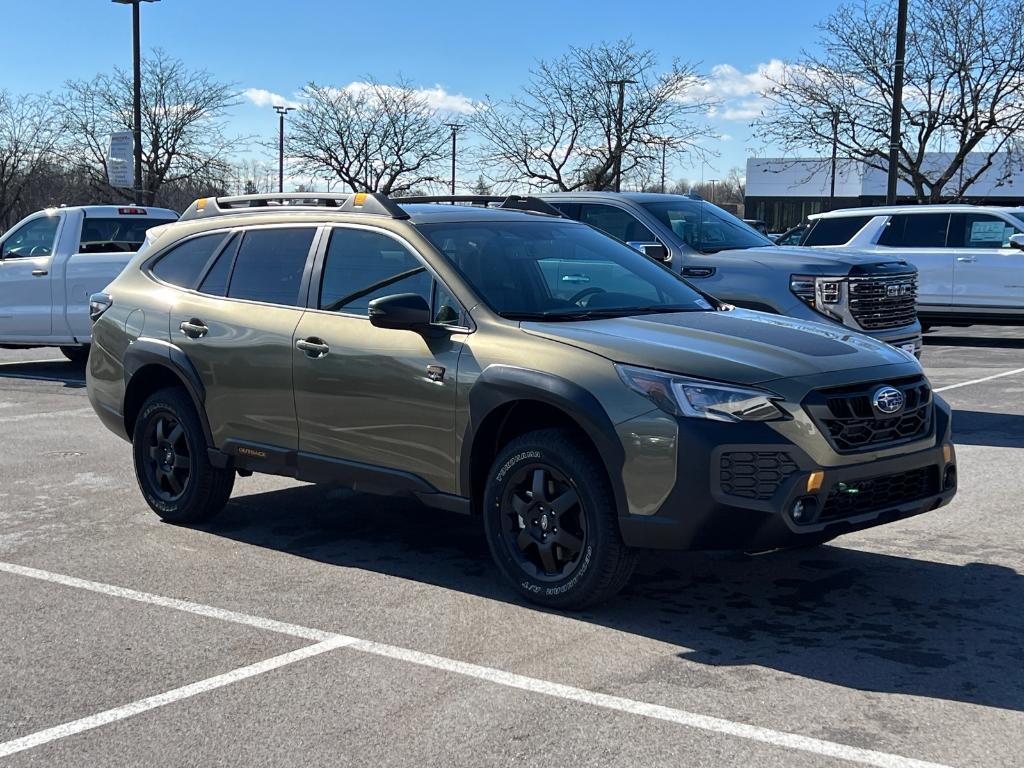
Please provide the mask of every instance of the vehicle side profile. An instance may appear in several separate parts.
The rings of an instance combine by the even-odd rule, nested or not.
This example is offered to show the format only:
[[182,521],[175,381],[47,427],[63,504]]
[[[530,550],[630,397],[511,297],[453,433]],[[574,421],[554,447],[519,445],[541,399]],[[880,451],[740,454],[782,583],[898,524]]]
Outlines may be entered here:
[[587,223],[665,262],[671,269],[697,286],[734,306],[847,327],[921,355],[921,330],[915,311],[917,273],[914,266],[898,256],[815,250],[798,247],[779,247],[769,238],[732,215],[697,196],[652,193],[566,192],[539,196],[570,218]]
[[89,296],[109,283],[124,267],[142,244],[149,229],[175,221],[178,214],[168,209],[132,206],[83,206],[45,209],[23,219],[0,238],[0,347],[14,348],[23,347],[58,346],[68,359],[81,362],[87,357],[91,331],[88,313]]
[[145,501],[166,521],[183,524],[209,519],[227,504],[236,476],[263,472],[376,493],[410,495],[433,507],[480,516],[497,568],[517,594],[543,605],[570,610],[605,600],[623,586],[643,550],[731,549],[753,551],[818,544],[842,534],[937,509],[954,497],[957,483],[949,406],[933,393],[914,355],[845,328],[732,307],[701,291],[667,268],[591,227],[555,215],[539,200],[511,197],[487,206],[404,204],[377,194],[309,194],[205,198],[192,205],[177,224],[160,228],[120,276],[92,300],[93,346],[87,371],[88,397],[104,425],[132,443],[136,475]]
[[923,325],[967,325],[974,323],[1015,325],[1024,324],[1024,208],[949,204],[843,209],[810,216],[810,227],[803,239],[802,244],[828,250],[832,248],[850,249],[887,258],[899,257],[915,265],[919,274],[918,312]]

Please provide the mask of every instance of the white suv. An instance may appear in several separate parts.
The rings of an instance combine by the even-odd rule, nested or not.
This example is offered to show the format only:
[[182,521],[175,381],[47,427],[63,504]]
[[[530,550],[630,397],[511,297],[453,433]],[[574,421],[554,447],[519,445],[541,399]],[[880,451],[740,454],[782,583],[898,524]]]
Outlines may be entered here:
[[918,312],[922,325],[1024,324],[1024,208],[941,204],[845,209],[810,216],[810,226],[800,244],[815,247],[839,247],[902,257],[918,267]]

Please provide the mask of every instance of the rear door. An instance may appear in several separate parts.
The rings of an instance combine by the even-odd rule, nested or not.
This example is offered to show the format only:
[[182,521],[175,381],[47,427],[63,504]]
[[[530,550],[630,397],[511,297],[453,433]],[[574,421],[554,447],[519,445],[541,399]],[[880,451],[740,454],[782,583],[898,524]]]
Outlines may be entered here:
[[950,218],[948,213],[922,213],[893,214],[879,236],[877,243],[879,252],[892,251],[894,255],[907,260],[918,268],[918,306],[926,311],[929,306],[947,306],[952,302],[955,258],[952,250],[946,247]]
[[51,271],[55,246],[62,219],[60,213],[37,215],[19,226],[7,235],[0,247],[0,339],[44,339],[52,334],[51,305]]
[[[311,249],[319,231],[315,225],[251,227],[237,232],[202,235],[183,241],[176,249],[194,248],[195,254],[182,253],[193,263],[177,282],[188,282],[190,290],[180,292],[168,316],[171,341],[184,351],[196,369],[206,389],[206,410],[216,446],[232,451],[241,443],[296,450],[298,441],[292,385],[292,348],[294,331],[302,315],[308,286]],[[160,280],[161,262],[157,260],[152,273]]]
[[991,213],[959,213],[953,216],[950,231],[950,249],[954,256],[953,304],[962,307],[974,307],[1012,312],[1024,312],[1024,252],[1009,247],[1009,236],[1023,232],[1024,226],[1018,226]]

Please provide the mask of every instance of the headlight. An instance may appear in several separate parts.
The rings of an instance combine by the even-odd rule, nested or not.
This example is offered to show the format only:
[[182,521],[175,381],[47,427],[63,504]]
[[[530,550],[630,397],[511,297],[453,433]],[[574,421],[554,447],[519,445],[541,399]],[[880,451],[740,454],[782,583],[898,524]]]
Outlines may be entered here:
[[649,399],[665,412],[680,416],[730,422],[783,420],[789,417],[775,403],[776,396],[769,392],[668,374],[648,369],[616,364],[616,369],[623,382],[629,387]]
[[846,278],[839,276],[828,276],[822,277],[806,275],[792,275],[790,286],[792,292],[813,309],[828,315],[838,317],[838,314],[828,307],[841,304],[846,302],[847,287]]

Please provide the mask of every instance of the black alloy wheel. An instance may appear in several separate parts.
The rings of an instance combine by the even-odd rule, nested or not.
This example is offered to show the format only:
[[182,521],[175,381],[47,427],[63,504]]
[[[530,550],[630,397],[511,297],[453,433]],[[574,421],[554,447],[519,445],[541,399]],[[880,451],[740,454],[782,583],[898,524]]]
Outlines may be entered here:
[[146,468],[146,476],[150,483],[152,491],[162,500],[169,503],[176,501],[185,493],[191,478],[192,470],[192,460],[184,428],[176,416],[168,411],[157,411],[150,415],[145,430],[145,443],[147,459]]

